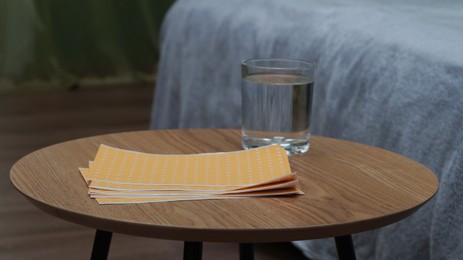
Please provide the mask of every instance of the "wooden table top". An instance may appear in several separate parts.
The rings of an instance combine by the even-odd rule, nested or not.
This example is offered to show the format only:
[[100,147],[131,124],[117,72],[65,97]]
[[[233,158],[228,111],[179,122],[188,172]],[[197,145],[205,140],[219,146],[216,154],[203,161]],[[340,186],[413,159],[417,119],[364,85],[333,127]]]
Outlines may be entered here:
[[430,170],[417,162],[379,148],[329,138],[313,137],[308,154],[289,157],[291,168],[298,173],[302,189],[307,195],[283,197],[250,198],[227,200],[189,201],[117,205],[99,205],[86,194],[88,189],[77,168],[89,165],[88,161],[93,159],[100,144],[151,153],[168,154],[183,154],[242,150],[240,130],[189,129],[184,130],[140,131],[105,135],[74,140],[50,146],[27,155],[13,166],[10,173],[11,180],[15,187],[40,209],[52,215],[69,221],[105,231],[165,239],[213,242],[275,242],[301,240],[345,235],[378,228],[398,221],[408,216],[433,197],[438,188],[438,180]]

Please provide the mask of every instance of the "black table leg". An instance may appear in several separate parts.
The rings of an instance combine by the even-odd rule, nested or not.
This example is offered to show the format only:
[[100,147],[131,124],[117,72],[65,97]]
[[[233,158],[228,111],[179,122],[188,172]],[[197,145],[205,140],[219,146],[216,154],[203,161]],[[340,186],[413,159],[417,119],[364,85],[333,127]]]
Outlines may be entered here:
[[240,260],[254,260],[254,251],[253,244],[249,243],[240,243],[239,246],[239,250]]
[[91,256],[91,260],[103,260],[107,259],[109,251],[112,236],[112,232],[109,232],[100,230],[96,230],[96,232],[93,247]]
[[338,255],[339,260],[355,260],[356,258],[355,251],[351,235],[347,235],[345,236],[335,237],[336,246]]
[[203,245],[202,242],[197,242],[185,241],[184,244],[184,248],[183,259],[186,260],[201,260],[202,258],[202,249]]

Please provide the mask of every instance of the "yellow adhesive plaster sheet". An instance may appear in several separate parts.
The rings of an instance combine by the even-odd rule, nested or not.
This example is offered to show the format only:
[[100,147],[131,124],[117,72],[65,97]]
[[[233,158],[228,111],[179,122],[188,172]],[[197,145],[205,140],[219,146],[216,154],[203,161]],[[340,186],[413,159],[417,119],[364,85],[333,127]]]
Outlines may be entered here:
[[148,185],[176,185],[199,186],[247,186],[262,183],[291,173],[286,153],[280,146],[276,145],[241,151],[222,153],[214,153],[183,155],[172,155],[152,154],[130,151],[101,145],[88,173],[88,180],[95,181],[102,181],[116,183],[124,183]]
[[212,196],[182,196],[148,197],[119,197],[113,196],[101,197],[95,198],[99,204],[121,204],[136,203],[159,202],[166,202],[188,200],[207,200],[230,199],[237,199],[247,197],[256,197],[277,196],[299,194],[304,194],[300,190],[288,189],[281,189],[276,192],[269,194],[265,192],[259,192],[251,194],[237,194],[233,196],[216,195]]
[[104,145],[100,145],[94,160],[89,162],[89,168],[79,168],[81,174],[89,187],[88,194],[102,204],[136,203],[187,200],[208,199],[223,199],[230,198],[295,194],[304,194],[297,187],[297,175],[291,171],[286,153],[280,146],[276,145],[234,152],[175,155],[151,154],[121,149]]

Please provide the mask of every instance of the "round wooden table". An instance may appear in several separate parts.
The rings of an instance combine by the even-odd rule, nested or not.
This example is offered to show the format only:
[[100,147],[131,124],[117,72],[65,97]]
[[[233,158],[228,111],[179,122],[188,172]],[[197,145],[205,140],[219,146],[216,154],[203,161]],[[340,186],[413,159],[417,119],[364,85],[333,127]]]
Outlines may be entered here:
[[312,137],[310,151],[305,155],[292,156],[289,160],[292,170],[297,172],[304,195],[283,197],[250,198],[226,200],[189,201],[119,205],[99,205],[87,195],[87,187],[77,168],[88,166],[88,162],[94,158],[100,144],[144,152],[164,154],[187,154],[209,152],[221,152],[242,150],[240,130],[198,129],[143,131],[111,134],[79,139],[53,145],[32,153],[19,160],[11,169],[10,178],[15,187],[40,209],[56,217],[97,229],[92,258],[106,257],[112,232],[165,239],[186,241],[184,257],[201,258],[201,242],[242,242],[243,258],[251,257],[249,243],[276,242],[335,237],[340,257],[355,258],[350,234],[378,228],[398,221],[412,214],[432,197],[438,189],[438,180],[428,168],[412,160],[385,150],[351,142],[328,138]]

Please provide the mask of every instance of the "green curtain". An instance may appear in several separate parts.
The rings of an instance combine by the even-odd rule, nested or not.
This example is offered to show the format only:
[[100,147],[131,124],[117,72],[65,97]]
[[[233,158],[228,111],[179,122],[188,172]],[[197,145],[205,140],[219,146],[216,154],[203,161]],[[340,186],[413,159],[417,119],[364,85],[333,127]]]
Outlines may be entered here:
[[174,1],[131,0],[0,0],[0,94],[16,92],[34,91],[48,89],[64,89],[75,86],[89,86],[149,82],[153,82],[156,62],[158,57],[158,33],[164,14]]

